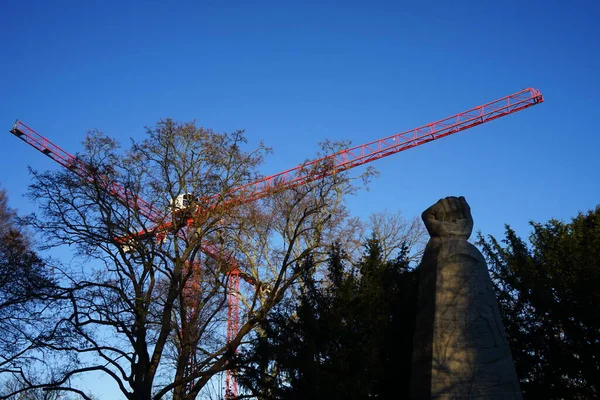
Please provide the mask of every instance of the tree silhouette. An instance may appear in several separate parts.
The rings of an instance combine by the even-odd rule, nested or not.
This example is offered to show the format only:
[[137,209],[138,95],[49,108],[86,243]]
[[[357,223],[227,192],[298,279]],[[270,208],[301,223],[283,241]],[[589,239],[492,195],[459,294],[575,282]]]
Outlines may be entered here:
[[544,224],[531,222],[533,230],[527,244],[507,225],[505,238],[500,242],[491,236],[486,238],[479,234],[479,240],[491,271],[509,340],[524,396],[531,399],[589,399],[598,397],[600,388],[600,275],[600,207],[585,213],[581,213],[568,223],[552,220]]

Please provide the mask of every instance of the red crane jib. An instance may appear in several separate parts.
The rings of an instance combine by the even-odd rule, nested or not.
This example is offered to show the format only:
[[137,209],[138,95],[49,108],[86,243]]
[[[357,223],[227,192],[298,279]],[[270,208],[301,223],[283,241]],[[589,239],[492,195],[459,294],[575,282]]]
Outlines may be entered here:
[[[516,112],[543,102],[543,97],[537,89],[528,88],[513,94],[429,124],[364,144],[346,149],[324,157],[310,161],[291,169],[278,173],[230,190],[225,196],[219,194],[199,200],[203,207],[198,207],[197,215],[193,216],[187,220],[187,225],[194,224],[203,213],[218,208],[242,204],[260,199],[273,193],[288,189],[332,175],[432,141],[473,127]],[[88,180],[98,179],[90,174],[85,164],[20,121],[17,121],[11,130],[13,134],[62,165]],[[117,183],[108,181],[103,183],[108,192],[118,198],[124,204],[159,225],[140,231],[137,235],[146,235],[170,230],[174,227],[172,220],[166,220],[165,215],[149,203],[134,195]]]
[[[364,144],[349,148],[327,156],[307,162],[296,167],[261,179],[233,189],[224,196],[220,194],[201,199],[197,214],[187,220],[188,227],[202,220],[202,215],[214,209],[235,206],[254,201],[272,194],[333,175],[382,158],[476,126],[530,107],[545,101],[539,90],[528,88],[516,93],[426,125]],[[154,227],[152,231],[159,232],[174,228],[170,221]],[[138,234],[145,234],[149,231],[142,231]]]
[[[287,189],[332,175],[429,142],[450,135],[513,113],[540,103],[544,101],[540,92],[532,87],[516,93],[432,123],[374,141],[343,150],[325,157],[310,161],[299,166],[277,174],[269,176],[248,184],[235,188],[228,193],[229,200],[223,203],[244,203],[256,200],[269,195],[273,192]],[[220,200],[220,196],[216,195],[206,200],[208,204],[213,204]]]

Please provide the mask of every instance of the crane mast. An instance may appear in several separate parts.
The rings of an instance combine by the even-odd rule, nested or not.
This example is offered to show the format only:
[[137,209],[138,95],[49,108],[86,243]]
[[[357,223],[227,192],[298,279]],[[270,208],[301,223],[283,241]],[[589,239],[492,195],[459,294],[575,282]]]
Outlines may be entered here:
[[[232,189],[224,196],[216,195],[199,199],[205,206],[199,208],[186,222],[186,226],[192,226],[202,220],[202,214],[223,207],[232,207],[255,201],[264,197],[342,172],[350,169],[453,134],[539,104],[544,101],[542,94],[536,89],[528,88],[515,93],[426,125],[343,150],[305,163],[287,170]],[[28,144],[88,181],[97,181],[98,177],[91,174],[86,164],[62,149],[17,119],[10,132]],[[138,212],[156,225],[152,228],[138,232],[137,235],[164,235],[173,228],[174,223],[172,218],[118,184],[107,179],[101,182],[105,190],[127,207]],[[240,277],[253,285],[257,284],[253,277],[243,273],[237,260],[230,258],[228,289],[228,315],[227,338],[229,342],[235,337],[239,329],[239,301],[237,297],[240,287]],[[226,384],[225,393],[227,399],[237,397],[237,381],[229,369],[226,373]],[[203,253],[215,258],[223,257],[218,247],[209,243],[202,248]]]

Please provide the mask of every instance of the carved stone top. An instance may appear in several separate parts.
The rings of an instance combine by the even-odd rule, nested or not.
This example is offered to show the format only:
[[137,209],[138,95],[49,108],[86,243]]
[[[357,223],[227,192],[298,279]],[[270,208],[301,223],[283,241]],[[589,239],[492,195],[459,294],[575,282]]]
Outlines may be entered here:
[[452,196],[441,199],[422,213],[422,218],[429,233],[432,238],[459,238],[468,239],[472,233],[473,227],[473,220],[471,214],[470,207],[463,196],[457,197]]

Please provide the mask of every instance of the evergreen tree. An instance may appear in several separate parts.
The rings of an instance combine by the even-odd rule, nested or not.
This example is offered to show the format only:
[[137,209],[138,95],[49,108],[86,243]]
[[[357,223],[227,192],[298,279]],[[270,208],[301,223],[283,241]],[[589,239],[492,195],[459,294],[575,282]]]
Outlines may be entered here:
[[479,241],[485,255],[494,280],[504,322],[525,397],[533,399],[587,399],[600,397],[600,207],[585,214],[581,213],[569,223],[553,220],[544,224],[532,223],[533,231],[527,244],[507,225],[505,238],[501,243],[491,236],[485,238],[479,233]]
[[408,395],[417,289],[416,271],[409,269],[406,246],[395,260],[382,260],[382,252],[378,241],[373,238],[367,241],[365,254],[357,265],[346,266],[344,253],[339,243],[331,248],[325,280],[316,280],[313,268],[306,268],[299,302],[296,307],[291,301],[271,315],[261,336],[256,338],[251,349],[241,356],[243,367],[239,382],[260,398],[283,399],[348,399],[381,398],[388,393],[396,393],[400,397]]
[[41,329],[46,328],[40,315],[40,311],[43,307],[41,302],[49,296],[53,291],[55,284],[47,265],[38,255],[30,238],[23,226],[18,221],[16,211],[8,206],[8,198],[5,190],[0,188],[0,384],[0,398],[4,391],[8,390],[4,382],[20,384],[19,376],[13,376],[13,372],[29,360],[18,358],[28,350],[36,348],[36,344],[26,340],[29,335],[33,335]]
[[0,192],[0,319],[4,320],[9,317],[16,307],[34,299],[43,294],[46,289],[53,284],[48,275],[45,264],[41,258],[37,255],[29,238],[23,227],[18,224],[16,217],[16,211],[9,207],[6,192],[3,188]]

